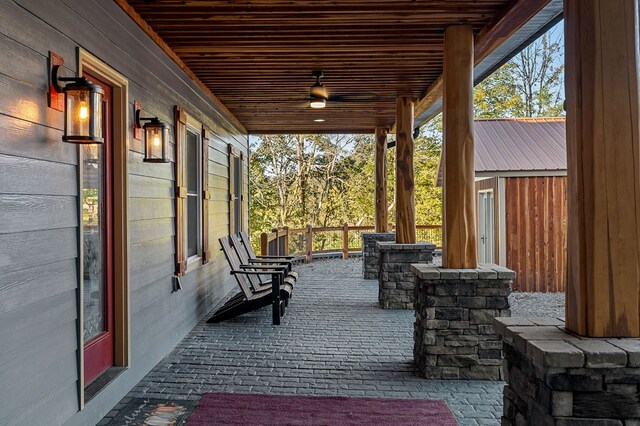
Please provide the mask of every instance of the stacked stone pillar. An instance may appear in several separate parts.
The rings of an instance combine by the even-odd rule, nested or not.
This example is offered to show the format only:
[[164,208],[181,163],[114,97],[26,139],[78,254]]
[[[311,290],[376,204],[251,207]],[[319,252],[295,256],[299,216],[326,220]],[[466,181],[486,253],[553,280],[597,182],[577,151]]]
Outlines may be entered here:
[[413,265],[412,270],[416,277],[415,296],[416,319],[414,326],[414,361],[423,375],[430,379],[454,379],[501,380],[502,350],[502,342],[493,327],[494,318],[510,316],[508,297],[510,293],[510,286],[516,272],[494,265],[483,265],[475,269],[446,269],[428,265]]
[[412,263],[431,263],[436,246],[432,243],[424,243],[402,244],[386,242],[377,242],[378,251],[380,255],[379,292],[379,304],[384,309],[414,309],[414,300],[415,278],[411,268]]
[[506,384],[504,391],[503,425],[567,426],[582,425],[623,426],[640,424],[640,404],[639,397],[640,375],[640,340],[624,338],[591,338],[581,337],[566,331],[564,321],[556,318],[501,318],[496,320],[495,329],[504,339],[504,372]]
[[378,250],[377,243],[378,241],[385,242],[395,242],[395,233],[385,232],[379,233],[362,233],[363,275],[364,279],[378,279],[380,268],[380,256]]

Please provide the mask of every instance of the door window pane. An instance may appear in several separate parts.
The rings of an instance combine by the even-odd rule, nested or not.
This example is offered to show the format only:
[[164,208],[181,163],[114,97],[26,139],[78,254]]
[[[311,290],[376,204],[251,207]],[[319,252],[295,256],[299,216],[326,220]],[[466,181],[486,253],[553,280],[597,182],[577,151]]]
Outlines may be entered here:
[[83,180],[82,203],[83,271],[84,327],[84,341],[87,342],[105,331],[105,314],[104,257],[105,250],[104,207],[103,145],[82,145],[83,156],[82,167]]

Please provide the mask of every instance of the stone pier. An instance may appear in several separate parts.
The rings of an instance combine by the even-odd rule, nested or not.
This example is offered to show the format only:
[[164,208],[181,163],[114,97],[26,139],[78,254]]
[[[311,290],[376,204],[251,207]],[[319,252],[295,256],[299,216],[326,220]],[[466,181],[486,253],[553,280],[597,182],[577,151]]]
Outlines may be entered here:
[[640,339],[610,338],[588,338],[578,336],[565,331],[563,319],[547,318],[498,318],[494,325],[496,332],[502,336],[504,344],[504,365],[505,385],[502,425],[561,426],[623,426],[640,425],[640,404],[639,397],[640,375]]
[[501,380],[502,350],[502,342],[492,326],[495,317],[510,316],[508,297],[510,293],[510,286],[516,272],[494,265],[487,264],[475,269],[448,269],[427,265],[412,265],[413,272],[416,276],[415,301],[416,319],[414,325],[414,361],[423,375],[430,379],[454,379]]
[[379,304],[384,309],[414,309],[414,299],[415,277],[411,269],[411,264],[422,263],[426,264],[432,262],[436,244],[428,243],[402,244],[386,242],[376,242],[380,256],[379,293]]
[[378,279],[380,268],[380,257],[377,246],[377,241],[388,242],[395,242],[395,233],[389,232],[383,233],[362,233],[363,279]]

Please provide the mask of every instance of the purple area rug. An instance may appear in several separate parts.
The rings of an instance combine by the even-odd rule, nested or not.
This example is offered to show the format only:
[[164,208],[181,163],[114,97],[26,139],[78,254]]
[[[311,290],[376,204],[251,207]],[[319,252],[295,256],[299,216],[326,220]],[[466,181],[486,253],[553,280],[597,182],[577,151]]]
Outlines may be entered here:
[[204,395],[191,415],[187,419],[186,426],[223,425],[366,425],[403,425],[456,426],[458,424],[445,402],[441,400],[362,398],[337,397],[295,396],[211,393]]

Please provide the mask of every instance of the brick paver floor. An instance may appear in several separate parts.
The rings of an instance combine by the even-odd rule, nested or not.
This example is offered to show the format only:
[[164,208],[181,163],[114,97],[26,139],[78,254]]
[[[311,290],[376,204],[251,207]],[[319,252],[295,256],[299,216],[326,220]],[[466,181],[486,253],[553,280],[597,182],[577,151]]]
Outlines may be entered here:
[[203,321],[120,402],[101,422],[106,424],[130,398],[139,397],[178,399],[197,399],[205,392],[222,392],[400,398],[445,399],[462,425],[500,425],[503,382],[473,381],[434,381],[421,378],[412,362],[413,330],[413,311],[379,309],[377,303],[378,281],[361,279],[361,263],[357,261],[327,260],[299,266],[300,278],[281,326],[272,326],[269,307],[219,324],[207,324]]

